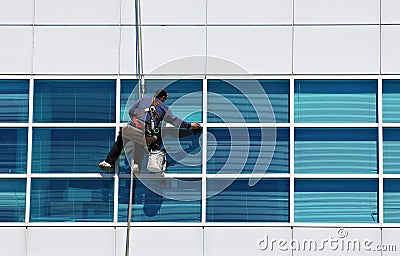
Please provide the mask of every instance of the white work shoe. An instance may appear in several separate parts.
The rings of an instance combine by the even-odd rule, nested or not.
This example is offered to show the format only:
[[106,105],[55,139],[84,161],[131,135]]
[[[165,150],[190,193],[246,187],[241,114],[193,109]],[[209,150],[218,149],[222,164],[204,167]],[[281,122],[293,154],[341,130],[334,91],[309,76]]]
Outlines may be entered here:
[[111,168],[112,168],[112,165],[105,161],[101,161],[103,162],[99,163],[99,167],[104,169]]

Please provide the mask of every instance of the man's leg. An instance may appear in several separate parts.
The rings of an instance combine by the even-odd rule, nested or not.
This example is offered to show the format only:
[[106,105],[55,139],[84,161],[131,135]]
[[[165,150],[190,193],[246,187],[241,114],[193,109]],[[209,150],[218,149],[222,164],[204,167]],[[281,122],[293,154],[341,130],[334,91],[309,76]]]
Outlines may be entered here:
[[[101,167],[109,167],[113,166],[119,157],[123,148],[122,131],[122,129],[120,129],[119,133],[115,142],[113,146],[109,152],[105,161],[102,162],[98,165]],[[109,164],[110,166],[106,165]]]

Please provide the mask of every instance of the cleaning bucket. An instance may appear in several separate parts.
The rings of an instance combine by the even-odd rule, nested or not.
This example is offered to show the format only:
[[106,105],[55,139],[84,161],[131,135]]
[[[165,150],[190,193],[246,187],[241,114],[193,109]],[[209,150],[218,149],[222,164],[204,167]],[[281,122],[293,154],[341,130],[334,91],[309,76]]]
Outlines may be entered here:
[[162,150],[152,150],[149,152],[147,168],[150,172],[156,173],[160,173],[165,171],[166,167],[166,152]]

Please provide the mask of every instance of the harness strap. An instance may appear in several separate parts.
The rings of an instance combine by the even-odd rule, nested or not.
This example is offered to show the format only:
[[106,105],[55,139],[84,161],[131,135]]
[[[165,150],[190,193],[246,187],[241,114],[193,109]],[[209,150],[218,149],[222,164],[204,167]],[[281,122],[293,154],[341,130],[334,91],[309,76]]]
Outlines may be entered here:
[[134,116],[133,120],[136,128],[143,129],[144,129],[144,126],[143,125],[139,123],[138,119],[135,117]]
[[[146,112],[150,112],[150,108],[153,106],[156,107],[162,103],[162,101],[155,102],[155,97],[154,99],[153,97],[151,106],[140,111],[133,116],[136,117],[137,117],[145,113]],[[159,119],[158,115],[156,111],[154,111],[153,114],[157,120],[158,122],[159,120]]]

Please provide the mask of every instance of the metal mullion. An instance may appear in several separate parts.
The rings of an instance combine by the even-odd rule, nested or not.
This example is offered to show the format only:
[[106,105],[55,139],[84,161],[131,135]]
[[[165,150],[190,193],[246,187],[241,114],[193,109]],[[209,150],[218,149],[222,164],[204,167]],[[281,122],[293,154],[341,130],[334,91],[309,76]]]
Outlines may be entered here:
[[294,79],[292,78],[290,79],[289,98],[289,117],[290,121],[289,136],[289,175],[290,173],[289,182],[289,222],[292,226],[294,223],[294,203],[295,185],[294,187],[295,180],[294,159],[294,155],[295,151],[294,148],[295,132],[294,103]]
[[379,124],[377,123],[298,123],[294,125],[296,126],[294,127],[305,128],[378,128]]
[[297,179],[376,179],[380,176],[377,174],[294,174],[294,177]]
[[35,127],[46,128],[112,128],[119,124],[117,123],[31,123],[31,126]]
[[254,178],[259,179],[257,178],[264,179],[275,179],[290,178],[290,174],[278,174],[280,173],[274,174],[253,174],[249,173],[251,174],[207,174],[206,177],[208,179],[247,179]]
[[29,124],[25,123],[0,123],[0,128],[28,128],[29,126]]
[[33,173],[35,174],[30,174],[30,177],[35,178],[45,178],[64,179],[94,179],[109,178],[113,178],[114,174],[98,173]]
[[32,167],[31,162],[32,164],[32,153],[33,135],[32,137],[33,130],[32,126],[33,120],[33,108],[34,86],[34,82],[33,78],[30,78],[29,83],[28,115],[28,127],[27,150],[27,162],[26,187],[26,191],[25,214],[25,222],[29,224],[30,214],[31,184]]
[[201,222],[204,226],[205,225],[206,221],[206,217],[207,189],[207,135],[208,124],[207,111],[207,103],[208,105],[207,96],[208,88],[207,83],[208,81],[205,77],[203,80],[202,94],[203,108],[203,113],[202,111],[203,118],[202,123],[203,121],[202,142],[202,170],[201,185],[202,183],[201,192]]
[[290,126],[289,124],[285,123],[207,123],[208,128],[209,127],[216,128],[286,128]]
[[384,184],[383,167],[383,104],[383,100],[382,79],[378,80],[377,100],[378,110],[377,108],[378,124],[378,177],[378,221],[379,223],[383,223],[383,212],[384,208],[383,201]]
[[[118,221],[118,207],[119,201],[118,203],[119,185],[119,176],[116,174],[119,173],[119,162],[117,161],[115,165],[114,180],[114,203],[113,220],[116,224]],[[120,108],[121,110],[121,96],[120,98],[121,90],[121,79],[119,78],[117,79],[116,88],[116,118],[115,116],[116,123],[115,130],[116,128],[116,133],[117,135],[121,126],[120,113],[121,113]]]

